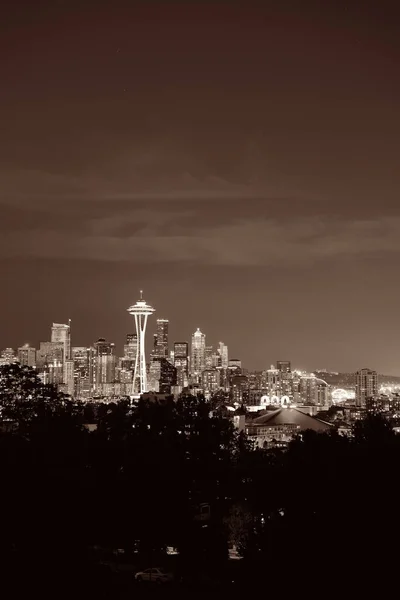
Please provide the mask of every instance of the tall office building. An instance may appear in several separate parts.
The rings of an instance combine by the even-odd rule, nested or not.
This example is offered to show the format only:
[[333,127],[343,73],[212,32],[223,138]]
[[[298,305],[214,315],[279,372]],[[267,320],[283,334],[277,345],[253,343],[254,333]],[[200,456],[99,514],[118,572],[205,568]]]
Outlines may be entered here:
[[204,390],[207,394],[211,394],[217,391],[220,387],[221,377],[221,373],[219,369],[215,368],[211,368],[209,369],[205,369],[202,374],[202,386]]
[[202,333],[198,327],[196,331],[192,336],[191,349],[191,359],[190,372],[192,377],[195,381],[199,381],[200,377],[205,368],[205,350],[206,346],[205,341],[205,334]]
[[174,342],[174,365],[177,371],[177,385],[185,388],[188,384],[188,371],[189,367],[188,352],[188,342]]
[[116,360],[114,343],[108,342],[103,338],[100,338],[94,345],[94,384],[95,389],[99,390],[102,384],[111,383],[115,382]]
[[63,354],[63,366],[65,373],[64,372],[63,382],[67,385],[66,375],[67,377],[66,368],[66,361],[71,359],[71,340],[70,321],[69,324],[65,324],[53,323],[51,331],[51,343],[62,343],[64,351]]
[[70,328],[70,324],[63,324],[53,323],[51,330],[51,343],[62,343],[64,347],[64,361],[69,360],[71,356],[70,351],[71,346],[70,345],[71,341]]
[[23,366],[28,366],[32,367],[36,366],[36,349],[28,345],[30,344],[26,344],[18,349],[18,362]]
[[220,365],[223,369],[227,369],[228,367],[229,362],[228,355],[228,346],[223,343],[224,342],[219,342],[218,355],[219,353],[221,365],[220,363]]
[[213,351],[213,347],[211,346],[205,346],[204,359],[204,368],[207,369],[212,369],[214,365]]
[[291,370],[291,361],[277,361],[276,367],[280,374],[281,386],[281,395],[286,396],[293,397],[294,390],[293,389],[293,376]]
[[126,340],[126,344],[124,346],[124,357],[125,359],[133,361],[133,367],[135,362],[138,348],[138,338],[136,332],[131,334],[127,334]]
[[72,359],[68,359],[64,364],[63,378],[65,391],[70,397],[75,397],[75,387],[74,366],[74,362]]
[[154,357],[150,363],[148,381],[148,389],[157,393],[167,394],[171,394],[171,388],[177,384],[177,370],[175,366],[171,364],[167,358],[163,357]]
[[157,321],[156,346],[156,350],[157,356],[161,357],[168,358],[168,350],[169,344],[168,340],[169,330],[169,323],[168,319],[159,318]]
[[63,365],[64,361],[64,353],[65,347],[63,342],[40,342],[39,348],[36,354],[36,365],[39,370],[45,369],[47,365],[55,362],[60,363]]
[[86,398],[90,396],[92,391],[93,383],[94,357],[94,348],[90,347],[73,347],[71,352],[74,365],[74,393],[77,398]]
[[378,375],[376,371],[371,370],[367,368],[363,368],[356,373],[356,406],[363,408],[365,408],[367,403],[367,399],[372,398],[378,395]]

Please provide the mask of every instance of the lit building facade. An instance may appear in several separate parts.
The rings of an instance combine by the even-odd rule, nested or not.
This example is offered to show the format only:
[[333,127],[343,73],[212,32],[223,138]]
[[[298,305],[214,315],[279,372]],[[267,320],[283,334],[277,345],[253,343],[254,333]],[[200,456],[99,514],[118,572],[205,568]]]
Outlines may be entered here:
[[356,406],[364,409],[367,405],[367,399],[373,398],[373,397],[378,395],[378,375],[376,371],[371,370],[367,368],[363,368],[356,373]]
[[28,345],[30,344],[26,344],[18,349],[17,354],[18,358],[18,362],[23,366],[36,367],[36,349]]
[[36,360],[37,368],[41,370],[45,369],[46,365],[48,365],[56,361],[62,364],[64,363],[64,353],[65,347],[63,342],[41,342],[36,354]]
[[220,361],[220,365],[223,369],[227,369],[229,364],[228,351],[228,346],[222,342],[219,342],[218,355],[219,353]]
[[177,385],[181,387],[187,387],[188,383],[189,367],[188,342],[174,342],[174,365],[176,369],[177,373]]
[[202,374],[202,386],[204,390],[207,394],[211,394],[215,392],[220,388],[221,382],[221,377],[220,370],[215,368],[205,369]]
[[156,342],[155,347],[156,351],[156,355],[160,357],[168,358],[169,350],[169,319],[159,318],[156,324],[157,329],[156,336]]
[[17,360],[14,349],[10,348],[5,348],[7,349],[2,350],[0,354],[0,366],[14,363]]
[[116,370],[116,360],[114,343],[108,342],[103,338],[100,338],[94,345],[94,358],[93,381],[93,386],[96,391],[101,384],[102,384],[115,382]]
[[94,372],[95,350],[93,347],[87,347],[72,347],[71,352],[72,358],[74,365],[74,393],[77,398],[86,398],[90,397],[93,387]]
[[202,373],[205,368],[205,362],[206,336],[198,328],[192,336],[191,351],[191,356],[190,373],[192,378],[194,382],[199,382],[201,378]]
[[[51,330],[51,342],[56,343],[63,344],[63,364],[65,367],[65,362],[71,359],[71,331],[70,324],[65,324],[53,323]],[[64,383],[66,383],[66,374],[65,372]]]
[[213,351],[213,347],[211,346],[205,346],[204,357],[204,368],[206,369],[210,369],[214,367],[212,366],[217,366],[213,363],[215,362]]

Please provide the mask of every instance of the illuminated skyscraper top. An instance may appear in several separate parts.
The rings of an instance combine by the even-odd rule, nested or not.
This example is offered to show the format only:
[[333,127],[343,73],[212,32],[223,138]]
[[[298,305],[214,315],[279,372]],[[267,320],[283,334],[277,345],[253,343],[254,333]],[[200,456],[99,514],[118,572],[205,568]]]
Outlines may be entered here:
[[[129,313],[134,316],[137,334],[138,349],[136,356],[132,389],[132,395],[137,393],[141,394],[147,391],[147,376],[145,352],[145,335],[148,316],[154,313],[155,309],[146,303],[143,299],[143,292],[140,290],[140,298],[136,303],[128,308]],[[139,379],[138,386],[136,385],[137,379]]]

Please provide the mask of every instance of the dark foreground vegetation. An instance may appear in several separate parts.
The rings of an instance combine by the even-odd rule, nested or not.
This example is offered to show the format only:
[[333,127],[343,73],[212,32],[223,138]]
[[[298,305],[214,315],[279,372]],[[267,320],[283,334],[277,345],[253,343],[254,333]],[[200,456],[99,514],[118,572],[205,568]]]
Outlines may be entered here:
[[[294,441],[286,452],[255,450],[231,423],[202,398],[189,397],[160,404],[143,402],[133,409],[128,402],[86,407],[41,384],[33,370],[12,365],[0,368],[1,431],[0,436],[1,517],[0,558],[4,598],[25,597],[41,593],[39,597],[131,598],[153,594],[180,597],[203,597],[215,591],[215,595],[254,594],[289,596],[295,594],[348,596],[378,589],[381,595],[395,584],[399,568],[400,440],[382,418],[373,415],[355,426],[353,438],[309,432]],[[175,573],[173,592],[135,585],[133,575],[136,570],[161,565]],[[234,545],[243,560],[229,560],[229,548]],[[175,548],[178,554],[169,554],[166,547]]]

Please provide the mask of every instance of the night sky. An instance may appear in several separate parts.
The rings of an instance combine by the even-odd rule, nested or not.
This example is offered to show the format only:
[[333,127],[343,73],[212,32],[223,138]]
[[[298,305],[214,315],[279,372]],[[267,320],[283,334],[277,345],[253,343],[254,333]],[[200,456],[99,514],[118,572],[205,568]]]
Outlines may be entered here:
[[159,2],[10,0],[0,16],[0,348],[49,339],[51,322],[72,320],[73,345],[88,345],[102,335],[122,347],[125,334],[133,329],[126,307],[138,300],[139,288],[157,311],[148,328],[153,332],[156,316],[169,318],[171,340],[188,340],[196,327],[201,327],[211,345],[223,340],[247,368],[265,368],[276,359],[289,359],[298,367],[353,371],[364,366],[399,375],[400,257],[400,81],[399,77],[400,35],[395,3],[369,3],[279,2]]

